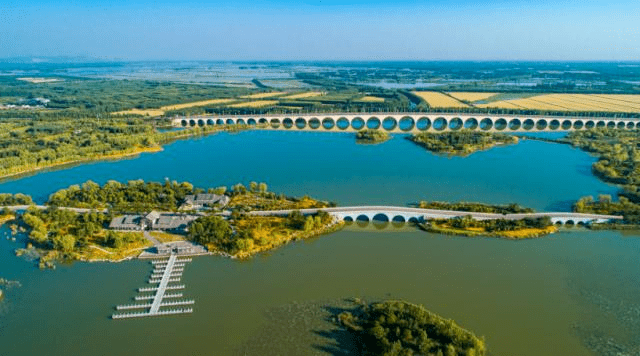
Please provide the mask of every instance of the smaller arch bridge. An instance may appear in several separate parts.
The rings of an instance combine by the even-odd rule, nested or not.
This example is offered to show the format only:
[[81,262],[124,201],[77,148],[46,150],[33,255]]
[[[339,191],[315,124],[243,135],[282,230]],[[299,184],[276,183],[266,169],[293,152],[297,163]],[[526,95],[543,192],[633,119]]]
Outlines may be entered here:
[[[519,214],[503,214],[460,211],[428,209],[388,206],[356,206],[352,207],[339,207],[316,209],[299,209],[302,214],[309,216],[323,210],[341,221],[355,221],[359,220],[370,221],[381,220],[386,221],[407,222],[411,221],[422,222],[432,219],[444,219],[469,216],[477,220],[490,220],[495,219],[518,220],[529,218],[549,217],[554,224],[577,224],[602,223],[622,219],[622,216],[578,213],[568,212],[546,212]],[[261,216],[286,216],[295,210],[271,210],[269,211],[252,211],[247,214]]]

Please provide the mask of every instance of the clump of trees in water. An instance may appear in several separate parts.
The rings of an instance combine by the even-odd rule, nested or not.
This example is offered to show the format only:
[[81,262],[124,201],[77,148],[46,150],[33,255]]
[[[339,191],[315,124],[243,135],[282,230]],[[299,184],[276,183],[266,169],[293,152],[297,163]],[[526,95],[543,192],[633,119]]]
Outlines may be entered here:
[[500,133],[493,133],[473,131],[450,131],[452,132],[434,133],[430,133],[426,132],[413,135],[407,138],[417,144],[432,152],[459,155],[466,155],[481,150],[488,149],[497,145],[514,144],[518,142],[518,138],[514,136]]
[[573,210],[577,212],[623,215],[625,224],[640,224],[640,137],[637,130],[596,129],[584,131],[575,131],[568,134],[567,138],[574,146],[598,155],[599,159],[592,166],[593,173],[603,181],[621,185],[623,190],[618,193],[619,200],[615,203],[610,195],[602,195],[596,200],[592,197],[583,197],[573,205]]
[[435,219],[431,221],[436,224],[445,224],[455,229],[459,229],[480,228],[484,231],[489,233],[496,232],[513,231],[528,228],[542,229],[554,225],[549,217],[527,218],[515,220],[499,219],[475,220],[470,216],[464,216],[462,217],[456,217],[448,219]]
[[492,205],[483,203],[471,202],[459,202],[453,203],[437,201],[421,201],[417,204],[419,208],[427,209],[446,210],[450,210],[487,213],[509,214],[528,213],[533,213],[534,209],[523,207],[514,203],[506,205]]
[[380,143],[388,140],[391,137],[388,133],[381,130],[367,129],[356,132],[356,140],[361,143]]
[[486,346],[484,340],[478,337],[473,333],[460,327],[452,320],[446,319],[427,310],[422,306],[396,300],[390,300],[377,303],[362,304],[351,310],[340,313],[337,318],[338,322],[359,339],[361,355],[409,356],[414,355],[443,356],[482,356],[486,354]]

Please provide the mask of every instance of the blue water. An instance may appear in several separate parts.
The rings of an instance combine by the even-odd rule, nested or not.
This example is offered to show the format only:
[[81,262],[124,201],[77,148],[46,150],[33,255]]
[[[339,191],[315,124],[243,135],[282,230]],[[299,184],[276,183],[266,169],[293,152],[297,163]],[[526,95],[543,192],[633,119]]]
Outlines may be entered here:
[[43,202],[56,190],[91,179],[101,184],[111,179],[123,181],[138,179],[161,181],[167,179],[190,182],[200,187],[230,186],[239,182],[246,184],[253,180],[267,182],[271,191],[297,196],[308,195],[343,205],[368,204],[385,204],[404,205],[421,200],[478,201],[493,203],[508,203],[515,202],[540,210],[569,210],[572,202],[584,195],[615,194],[616,188],[601,182],[591,175],[590,168],[595,159],[580,151],[567,146],[524,140],[519,144],[476,153],[466,157],[451,157],[435,155],[397,135],[391,140],[379,145],[355,145],[353,134],[267,131],[246,131],[233,134],[223,133],[199,139],[180,141],[166,146],[164,152],[142,155],[135,159],[87,164],[63,170],[56,170],[0,184],[0,191],[29,193],[39,202]]

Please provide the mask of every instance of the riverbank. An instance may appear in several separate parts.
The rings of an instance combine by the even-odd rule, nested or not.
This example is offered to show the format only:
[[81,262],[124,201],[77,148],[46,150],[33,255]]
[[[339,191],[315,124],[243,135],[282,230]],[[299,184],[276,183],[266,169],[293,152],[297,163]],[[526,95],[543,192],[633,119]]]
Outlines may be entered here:
[[98,161],[113,160],[135,157],[143,153],[154,153],[163,151],[162,146],[154,146],[152,147],[139,147],[131,151],[119,152],[92,157],[88,157],[85,159],[77,159],[53,163],[31,168],[26,168],[16,167],[17,171],[8,173],[0,174],[0,180],[15,178],[32,174],[54,168],[59,168]]
[[487,226],[486,221],[475,221],[471,219],[458,218],[452,219],[436,219],[423,223],[419,223],[418,227],[424,231],[446,235],[450,235],[472,237],[493,237],[517,240],[543,237],[558,231],[557,227],[549,223],[527,223],[523,221],[507,221],[501,222]]

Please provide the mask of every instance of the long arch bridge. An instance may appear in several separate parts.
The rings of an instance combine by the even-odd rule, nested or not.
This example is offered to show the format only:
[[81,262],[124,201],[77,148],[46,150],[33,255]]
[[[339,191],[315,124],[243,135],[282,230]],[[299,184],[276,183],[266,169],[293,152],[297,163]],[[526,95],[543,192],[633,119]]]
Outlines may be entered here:
[[172,126],[179,127],[212,126],[241,124],[276,130],[339,131],[356,131],[368,128],[402,133],[417,132],[433,132],[456,131],[464,129],[493,132],[497,131],[510,132],[538,132],[583,130],[597,128],[633,129],[640,128],[640,118],[581,117],[561,116],[512,115],[490,114],[454,113],[437,113],[322,113],[294,114],[244,115],[225,115],[180,117],[172,119]]
[[[340,220],[347,221],[354,221],[358,220],[369,221],[377,220],[399,222],[407,222],[411,221],[422,222],[431,219],[444,219],[469,216],[477,220],[490,220],[495,219],[518,220],[526,218],[532,218],[549,217],[554,224],[578,224],[601,223],[622,219],[622,216],[612,215],[590,214],[567,212],[546,212],[515,214],[505,214],[459,211],[429,209],[389,206],[355,206],[353,207],[338,207],[315,209],[299,209],[302,214],[309,215],[324,211]],[[261,216],[286,216],[295,210],[271,210],[269,211],[252,211],[247,214]]]

